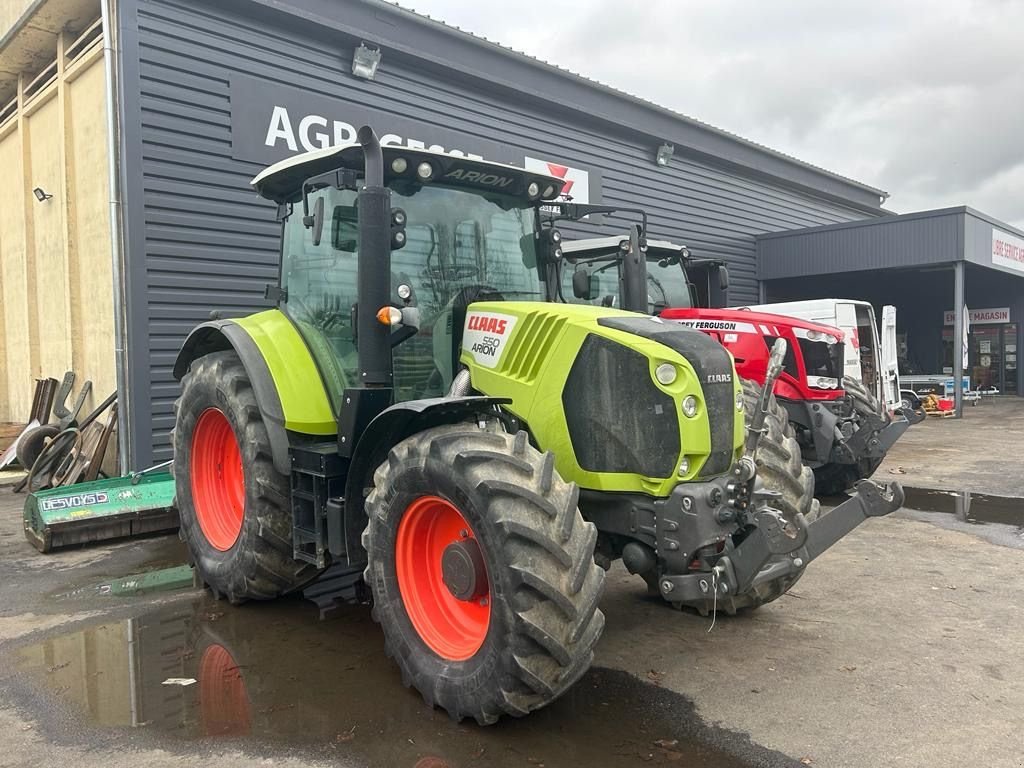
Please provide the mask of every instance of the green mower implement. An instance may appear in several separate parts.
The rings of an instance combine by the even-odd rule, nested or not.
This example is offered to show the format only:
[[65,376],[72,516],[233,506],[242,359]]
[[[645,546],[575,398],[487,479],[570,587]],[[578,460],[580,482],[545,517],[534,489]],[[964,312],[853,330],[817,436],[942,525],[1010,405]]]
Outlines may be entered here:
[[491,724],[503,715],[522,716],[555,700],[587,670],[605,621],[599,607],[605,569],[618,557],[669,604],[710,611],[756,607],[783,594],[813,558],[869,516],[885,514],[901,504],[901,490],[871,485],[820,519],[796,447],[769,413],[770,394],[745,395],[727,350],[704,334],[637,313],[564,304],[560,299],[561,234],[543,222],[564,181],[521,169],[452,155],[381,144],[366,126],[358,142],[298,156],[266,169],[252,181],[259,194],[275,203],[282,228],[280,281],[266,290],[278,307],[246,317],[205,322],[190,333],[173,367],[182,389],[176,408],[173,467],[182,532],[199,576],[214,594],[234,602],[272,598],[305,587],[328,569],[331,580],[350,583],[351,599],[370,599],[389,655],[400,668],[403,682],[455,718]]
[[126,537],[174,530],[178,528],[178,514],[173,504],[175,490],[173,477],[165,472],[87,482],[31,493],[26,498],[23,515],[26,539],[41,552],[46,553],[58,548]]

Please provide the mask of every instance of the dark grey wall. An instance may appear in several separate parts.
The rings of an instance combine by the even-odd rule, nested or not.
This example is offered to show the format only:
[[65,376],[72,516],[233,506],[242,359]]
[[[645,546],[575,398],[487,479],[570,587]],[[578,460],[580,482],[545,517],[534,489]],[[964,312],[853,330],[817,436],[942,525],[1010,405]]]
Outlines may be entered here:
[[960,258],[963,251],[963,208],[880,218],[869,221],[816,228],[799,232],[767,235],[758,238],[758,273],[763,280],[772,280],[806,275],[931,265],[951,262]]
[[[277,278],[277,229],[271,207],[256,198],[247,181],[276,155],[253,156],[250,130],[243,149],[237,123],[232,133],[232,111],[253,106],[232,103],[239,75],[266,83],[266,116],[284,87],[307,92],[310,112],[340,110],[326,118],[368,117],[380,133],[417,133],[416,138],[483,154],[496,145],[518,163],[525,154],[590,170],[605,202],[640,205],[650,213],[652,235],[687,244],[697,256],[727,259],[732,277],[731,300],[755,302],[755,234],[844,221],[871,215],[860,192],[846,205],[834,196],[845,185],[823,179],[821,196],[765,173],[785,163],[765,152],[764,169],[742,168],[733,157],[719,162],[701,152],[679,145],[670,168],[655,167],[651,135],[640,126],[616,126],[609,117],[571,108],[540,92],[530,97],[504,83],[483,79],[464,62],[422,55],[407,47],[384,48],[384,60],[375,82],[361,81],[350,76],[352,50],[361,41],[389,40],[397,28],[386,12],[353,2],[312,3],[335,19],[326,26],[259,3],[226,0],[215,5],[187,0],[131,0],[120,4],[125,226],[128,267],[132,467],[138,467],[170,457],[169,438],[177,387],[169,371],[185,333],[214,309],[245,310],[263,306],[263,286]],[[358,21],[359,37],[345,33],[346,13]],[[813,180],[815,173],[799,168],[802,181]],[[615,103],[605,93],[606,113]],[[522,63],[509,58],[509,72]]]

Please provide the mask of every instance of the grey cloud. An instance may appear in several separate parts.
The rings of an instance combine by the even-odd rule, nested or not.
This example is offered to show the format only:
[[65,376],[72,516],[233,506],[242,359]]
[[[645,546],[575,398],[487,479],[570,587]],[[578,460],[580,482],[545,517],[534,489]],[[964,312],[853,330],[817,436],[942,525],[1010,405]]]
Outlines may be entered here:
[[967,204],[1024,227],[1024,98],[1024,3],[1013,0],[928,0],[844,2],[707,0],[634,2],[598,0],[546,4],[543,8],[500,0],[484,3],[453,0],[417,0],[417,10],[813,163],[890,191],[893,211]]

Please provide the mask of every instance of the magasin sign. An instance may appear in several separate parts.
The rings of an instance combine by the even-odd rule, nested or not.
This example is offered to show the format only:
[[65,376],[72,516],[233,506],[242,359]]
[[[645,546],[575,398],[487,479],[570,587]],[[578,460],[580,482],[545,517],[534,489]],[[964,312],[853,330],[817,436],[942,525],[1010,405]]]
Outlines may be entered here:
[[[969,321],[970,325],[988,324],[998,324],[1010,322],[1010,309],[1007,307],[999,308],[975,309],[969,309]],[[954,323],[954,315],[953,311],[944,311],[944,326],[952,326]]]

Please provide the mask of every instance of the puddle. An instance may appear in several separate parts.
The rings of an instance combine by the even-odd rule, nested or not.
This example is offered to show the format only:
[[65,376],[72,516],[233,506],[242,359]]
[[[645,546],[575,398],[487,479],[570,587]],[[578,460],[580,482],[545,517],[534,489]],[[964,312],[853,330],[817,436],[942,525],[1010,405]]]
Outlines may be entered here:
[[961,522],[973,524],[995,524],[1013,527],[1024,533],[1024,498],[1016,497],[1006,497],[960,491],[947,491],[905,487],[906,498],[904,507],[914,510],[941,513],[954,515]]
[[[316,607],[296,599],[233,607],[204,598],[182,601],[139,617],[95,626],[18,650],[20,668],[59,701],[94,727],[137,728],[164,740],[214,742],[264,755],[276,748],[290,753],[297,745],[320,756],[370,765],[442,768],[460,766],[610,766],[665,765],[718,768],[795,765],[786,757],[751,744],[747,738],[702,724],[687,699],[618,671],[594,668],[560,701],[521,720],[506,719],[488,728],[452,722],[444,713],[426,708],[418,694],[402,687],[395,665],[383,656],[381,634],[364,607],[345,607],[330,621],[318,621]],[[187,684],[163,684],[174,677]]]

